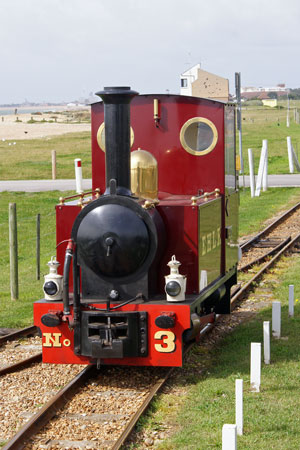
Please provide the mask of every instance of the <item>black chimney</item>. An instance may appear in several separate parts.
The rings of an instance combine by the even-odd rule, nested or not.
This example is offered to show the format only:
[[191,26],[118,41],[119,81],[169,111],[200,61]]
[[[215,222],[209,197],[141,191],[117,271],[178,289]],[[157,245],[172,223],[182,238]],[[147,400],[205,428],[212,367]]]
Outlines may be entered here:
[[133,97],[139,94],[128,87],[104,87],[104,90],[96,93],[104,102],[105,143],[106,151],[105,161],[106,165],[106,189],[105,194],[110,194],[110,180],[116,180],[116,194],[131,196],[130,175],[130,103]]

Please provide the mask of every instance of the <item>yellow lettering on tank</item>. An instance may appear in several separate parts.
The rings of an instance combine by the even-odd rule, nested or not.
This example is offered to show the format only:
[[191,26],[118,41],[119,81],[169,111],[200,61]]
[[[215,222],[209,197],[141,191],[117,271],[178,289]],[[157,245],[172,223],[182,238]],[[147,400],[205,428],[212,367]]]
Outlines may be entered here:
[[217,245],[220,246],[221,244],[221,229],[222,228],[218,227],[217,232]]
[[215,249],[217,245],[216,235],[216,231],[213,231],[212,236],[212,248]]
[[210,252],[212,248],[211,246],[211,242],[212,238],[211,240],[212,236],[211,233],[208,233],[207,236],[207,252]]
[[61,347],[62,345],[60,341],[60,339],[62,335],[61,333],[43,333],[44,339],[45,337],[45,342],[43,343],[43,347]]
[[201,236],[201,256],[205,256],[208,253],[217,248],[221,246],[221,227],[216,228],[218,229],[212,231],[212,232],[202,235]]
[[206,253],[207,252],[206,247],[206,236],[202,236],[202,250],[201,254],[203,257]]

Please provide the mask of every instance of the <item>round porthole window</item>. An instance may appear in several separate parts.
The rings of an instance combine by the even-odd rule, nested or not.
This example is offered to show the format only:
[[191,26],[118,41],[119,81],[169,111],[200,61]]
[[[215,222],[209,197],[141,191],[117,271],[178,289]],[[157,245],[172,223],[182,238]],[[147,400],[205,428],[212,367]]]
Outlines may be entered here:
[[182,127],[180,133],[180,138],[181,144],[186,151],[193,155],[202,156],[207,154],[213,150],[216,145],[218,138],[218,133],[216,128],[214,124],[209,120],[205,118],[200,117],[196,117],[188,120]]
[[[97,141],[100,148],[105,152],[105,128],[104,121],[100,126],[97,133]],[[130,127],[130,145],[132,148],[134,141],[134,133],[132,127]]]

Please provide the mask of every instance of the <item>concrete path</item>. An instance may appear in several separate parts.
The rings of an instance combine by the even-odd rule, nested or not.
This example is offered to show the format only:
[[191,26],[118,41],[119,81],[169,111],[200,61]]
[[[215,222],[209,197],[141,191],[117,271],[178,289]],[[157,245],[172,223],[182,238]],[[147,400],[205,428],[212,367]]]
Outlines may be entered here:
[[[62,179],[60,180],[32,180],[0,181],[0,192],[6,191],[10,191],[17,192],[15,191],[32,192],[51,191],[56,190],[60,191],[73,190],[75,191],[75,179]],[[268,175],[268,181],[269,187],[300,187],[300,174],[289,174],[285,175]],[[90,190],[92,186],[92,179],[86,179],[82,181],[84,190]],[[247,188],[249,185],[249,176],[245,176],[245,184]],[[243,186],[243,178],[239,177],[240,186]]]
[[[11,191],[15,192],[19,191],[24,192],[32,192],[51,191],[56,190],[60,191],[73,190],[75,191],[76,187],[75,180],[73,179],[61,179],[59,180],[22,180],[4,181],[0,181],[0,192],[7,191]],[[92,185],[92,179],[84,179],[83,182],[83,189],[86,191],[91,189]]]
[[[295,174],[275,175],[268,175],[268,186],[271,187],[300,187],[300,172],[299,174]],[[248,187],[250,186],[249,176],[245,176],[245,186]],[[243,186],[243,177],[239,176],[239,183],[242,188]]]

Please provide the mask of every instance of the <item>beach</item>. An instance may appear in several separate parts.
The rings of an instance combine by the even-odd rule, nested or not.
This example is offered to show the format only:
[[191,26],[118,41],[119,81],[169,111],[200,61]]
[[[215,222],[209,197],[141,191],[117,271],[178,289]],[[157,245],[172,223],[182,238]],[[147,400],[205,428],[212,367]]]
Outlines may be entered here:
[[[51,113],[40,113],[37,115],[27,113],[25,114],[12,114],[0,116],[0,140],[5,140],[9,141],[14,140],[24,140],[43,138],[50,136],[86,131],[90,131],[91,127],[90,123],[78,123],[78,114],[81,113],[77,111],[73,114],[69,112]],[[28,123],[28,121],[32,121],[34,123]]]

